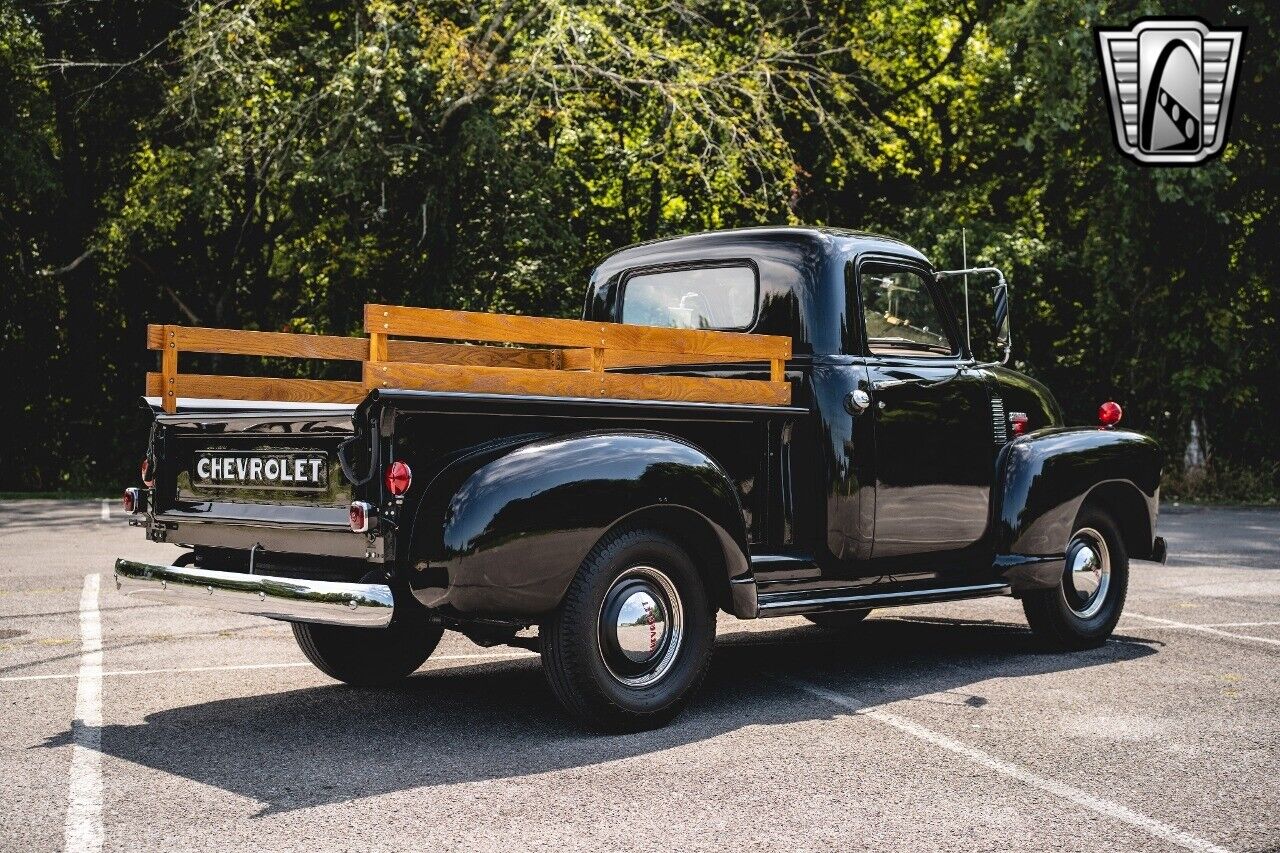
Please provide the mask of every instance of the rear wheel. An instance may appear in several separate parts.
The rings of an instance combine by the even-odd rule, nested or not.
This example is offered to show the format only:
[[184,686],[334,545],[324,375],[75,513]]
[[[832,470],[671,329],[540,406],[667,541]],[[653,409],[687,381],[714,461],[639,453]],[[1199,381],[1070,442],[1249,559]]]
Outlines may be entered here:
[[833,632],[842,632],[852,630],[862,623],[870,613],[871,608],[863,609],[811,614],[804,616],[807,620],[825,630]]
[[1128,556],[1118,529],[1108,514],[1096,507],[1084,507],[1078,516],[1067,547],[1064,572],[1057,587],[1026,593],[1021,601],[1032,631],[1054,646],[1061,648],[1085,648],[1101,644],[1113,631],[1121,615],[1127,591],[1128,573]]
[[596,546],[582,564],[556,614],[540,627],[539,635],[545,674],[556,698],[577,721],[588,728],[610,731],[637,731],[664,725],[682,709],[705,675],[714,643],[715,613],[702,579],[687,552],[667,536],[655,530],[630,530],[609,535]]
[[416,671],[434,650],[442,636],[443,628],[417,619],[402,619],[385,628],[375,629],[292,622],[293,634],[300,648],[313,665],[332,678],[355,686],[368,687],[383,687],[396,683]]

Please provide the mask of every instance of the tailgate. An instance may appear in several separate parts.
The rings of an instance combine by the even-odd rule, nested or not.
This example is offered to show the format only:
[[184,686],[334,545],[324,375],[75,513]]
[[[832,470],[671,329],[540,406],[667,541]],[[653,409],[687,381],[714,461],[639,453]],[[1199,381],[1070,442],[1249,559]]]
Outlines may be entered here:
[[163,540],[180,544],[238,548],[260,546],[269,551],[364,557],[365,538],[350,531],[347,513],[354,491],[338,460],[338,446],[353,436],[352,409],[294,410],[191,412],[158,416],[150,454],[156,463],[153,528]]

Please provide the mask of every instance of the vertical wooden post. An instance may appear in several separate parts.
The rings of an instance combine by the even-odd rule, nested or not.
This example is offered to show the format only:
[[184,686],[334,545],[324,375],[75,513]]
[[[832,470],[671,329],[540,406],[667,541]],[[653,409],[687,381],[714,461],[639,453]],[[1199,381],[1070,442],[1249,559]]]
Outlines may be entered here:
[[591,351],[591,371],[598,376],[598,382],[596,388],[596,395],[602,398],[605,394],[604,381],[604,370],[605,364],[604,351],[604,347],[594,347]]
[[369,332],[369,361],[389,361],[387,354],[387,335],[383,332]]
[[385,370],[385,362],[389,361],[388,346],[388,335],[381,331],[371,331],[369,335],[369,348],[368,359],[369,363],[365,371],[365,384],[366,388],[380,387],[384,384],[380,376]]
[[375,362],[385,362],[389,360],[388,353],[388,337],[385,333],[379,332],[371,332],[369,341],[370,345],[369,360]]
[[178,371],[178,351],[176,337],[176,327],[165,325],[162,329],[162,351],[161,364],[162,386],[162,406],[164,411],[169,413],[176,412],[176,405],[178,389],[176,383]]
[[781,382],[785,380],[785,359],[774,358],[770,360],[770,381],[775,382]]

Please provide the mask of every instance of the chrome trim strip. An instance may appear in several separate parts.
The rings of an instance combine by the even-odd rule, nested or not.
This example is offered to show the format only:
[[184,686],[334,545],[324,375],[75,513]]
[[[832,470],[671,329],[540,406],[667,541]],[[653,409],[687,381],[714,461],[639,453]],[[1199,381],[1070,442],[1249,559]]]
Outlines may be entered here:
[[[177,511],[167,511],[153,515],[157,523],[198,524],[207,524],[231,527],[246,527],[283,530],[350,533],[349,521],[344,517],[342,521],[299,521],[290,519],[276,520],[248,517],[224,516],[207,514],[198,516]],[[348,507],[318,507],[322,509],[346,512]]]
[[931,599],[959,597],[984,593],[994,593],[1011,589],[1007,583],[990,583],[966,586],[882,593],[838,595],[839,590],[832,590],[826,595],[821,594],[807,598],[784,598],[796,593],[760,593],[758,607],[762,616],[769,610],[823,605],[870,604],[877,606],[890,606],[897,602],[907,604],[927,601]]
[[393,596],[388,585],[322,581],[277,577],[185,567],[152,565],[118,558],[114,567],[117,590],[126,595],[174,604],[206,607],[282,620],[367,628],[379,628],[389,626],[394,610]]

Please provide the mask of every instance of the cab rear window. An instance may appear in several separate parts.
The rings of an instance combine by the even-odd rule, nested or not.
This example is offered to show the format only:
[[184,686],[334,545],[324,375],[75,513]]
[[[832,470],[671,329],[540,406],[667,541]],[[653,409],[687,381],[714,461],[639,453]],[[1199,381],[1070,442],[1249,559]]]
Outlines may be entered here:
[[721,330],[740,330],[749,328],[753,323],[756,306],[757,281],[754,269],[747,266],[722,266],[693,268],[634,274],[626,280],[622,295],[621,321],[628,324],[674,328]]

